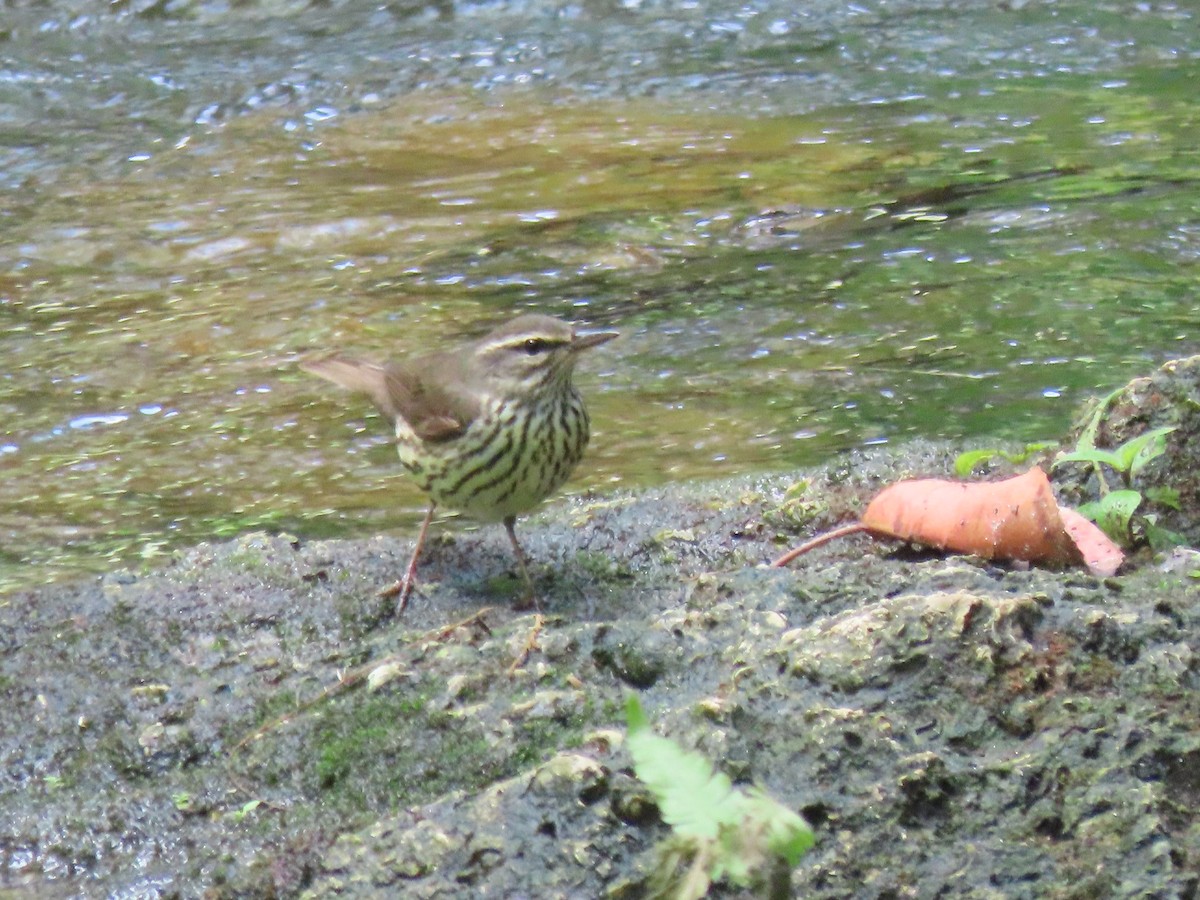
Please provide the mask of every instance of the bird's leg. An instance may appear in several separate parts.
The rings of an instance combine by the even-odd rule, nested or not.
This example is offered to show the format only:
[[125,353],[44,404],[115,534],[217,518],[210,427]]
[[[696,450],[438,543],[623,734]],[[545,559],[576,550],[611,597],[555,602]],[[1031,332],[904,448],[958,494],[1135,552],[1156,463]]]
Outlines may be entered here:
[[503,521],[515,555],[517,560],[519,569],[525,585],[525,594],[518,608],[527,609],[531,608],[540,610],[528,570],[526,556],[516,536],[515,529],[516,516],[508,516]]
[[403,578],[394,584],[380,592],[379,596],[387,598],[398,597],[396,614],[400,616],[404,611],[415,584],[415,576],[419,558],[436,506],[435,502],[431,502],[422,523],[413,552]]

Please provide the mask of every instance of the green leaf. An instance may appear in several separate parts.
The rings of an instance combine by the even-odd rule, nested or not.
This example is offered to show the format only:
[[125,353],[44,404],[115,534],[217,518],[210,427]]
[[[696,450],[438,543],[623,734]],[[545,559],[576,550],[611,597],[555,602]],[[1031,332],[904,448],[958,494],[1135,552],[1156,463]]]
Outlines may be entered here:
[[625,707],[629,729],[627,744],[637,775],[655,794],[663,819],[681,835],[716,839],[721,824],[735,821],[737,812],[732,784],[724,773],[715,773],[709,761],[701,754],[684,750],[674,743],[651,732],[639,702],[631,695]]
[[1017,465],[1024,463],[1033,455],[1057,447],[1057,442],[1041,441],[1026,444],[1022,451],[1014,452],[1007,451],[996,448],[988,448],[965,452],[958,455],[955,460],[954,467],[956,475],[961,478],[968,477],[978,464],[998,457]]
[[998,455],[1000,451],[993,449],[982,449],[961,453],[956,457],[954,465],[955,474],[961,478],[968,477],[978,463],[990,460]]
[[755,787],[746,792],[744,809],[747,816],[763,821],[766,826],[768,848],[784,859],[790,867],[795,866],[799,860],[815,843],[815,836],[804,818]]
[[1058,455],[1053,464],[1054,468],[1064,462],[1089,462],[1107,465],[1116,471],[1130,478],[1134,477],[1142,467],[1166,451],[1166,435],[1175,430],[1174,426],[1154,429],[1130,439],[1114,450],[1103,450],[1082,439],[1075,450]]
[[632,736],[637,732],[649,730],[649,721],[637,696],[633,694],[629,694],[626,700],[625,711],[628,735]]
[[783,499],[786,501],[796,499],[804,496],[810,491],[811,483],[809,479],[801,479],[791,484],[785,491]]
[[1178,490],[1170,487],[1163,486],[1147,487],[1143,492],[1146,499],[1157,504],[1168,507],[1177,511],[1182,509],[1180,498]]
[[1099,401],[1087,425],[1081,433],[1077,445],[1077,449],[1095,449],[1095,438],[1100,426],[1103,422],[1104,414],[1114,399],[1124,391],[1124,386],[1117,389]]
[[1059,454],[1052,464],[1052,469],[1066,462],[1089,462],[1107,465],[1120,472],[1125,472],[1125,461],[1120,453],[1092,447],[1087,448],[1079,448],[1070,452]]
[[[736,790],[726,776],[713,770],[711,763],[700,754],[684,750],[671,741],[654,734],[638,699],[632,693],[626,700],[627,745],[637,775],[654,793],[664,820],[674,828],[674,835],[661,852],[662,863],[650,896],[697,900],[707,894],[710,883],[723,878],[742,886],[753,885],[775,860],[783,860],[791,868],[814,843],[813,833],[803,818],[758,789]],[[691,864],[682,879],[675,873],[683,859],[690,857]]]
[[259,808],[262,803],[258,798],[247,802],[232,814],[235,822],[241,822],[247,816]]
[[1157,552],[1167,551],[1177,547],[1187,545],[1187,539],[1177,532],[1157,525],[1156,516],[1146,516],[1142,526],[1147,541],[1152,549]]
[[1127,469],[1130,477],[1136,477],[1143,467],[1166,452],[1167,446],[1166,436],[1175,430],[1174,426],[1154,429],[1126,442],[1119,450],[1124,455],[1128,457],[1129,461]]
[[1078,508],[1078,512],[1091,520],[1115,541],[1128,543],[1129,538],[1129,525],[1133,514],[1142,501],[1142,493],[1132,490],[1114,490],[1098,501],[1082,505]]
[[727,879],[737,885],[749,885],[755,871],[763,867],[766,861],[764,836],[762,832],[761,823],[750,822],[740,826],[728,824],[721,828],[718,849],[712,861],[712,880]]

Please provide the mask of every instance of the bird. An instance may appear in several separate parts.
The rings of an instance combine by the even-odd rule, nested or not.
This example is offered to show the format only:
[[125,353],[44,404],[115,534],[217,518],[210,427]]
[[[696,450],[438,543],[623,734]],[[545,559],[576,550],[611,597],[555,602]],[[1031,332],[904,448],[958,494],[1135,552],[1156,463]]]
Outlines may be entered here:
[[524,604],[537,606],[525,553],[514,530],[517,517],[532,510],[566,481],[581,459],[590,436],[589,414],[571,378],[580,355],[619,336],[614,330],[582,331],[559,319],[541,314],[522,314],[463,347],[412,356],[383,364],[337,355],[301,362],[302,370],[368,397],[394,429],[399,459],[430,499],[405,576],[380,594],[398,597],[397,613],[403,612],[414,587],[418,562],[435,509],[441,505],[485,523],[503,522],[525,586]]

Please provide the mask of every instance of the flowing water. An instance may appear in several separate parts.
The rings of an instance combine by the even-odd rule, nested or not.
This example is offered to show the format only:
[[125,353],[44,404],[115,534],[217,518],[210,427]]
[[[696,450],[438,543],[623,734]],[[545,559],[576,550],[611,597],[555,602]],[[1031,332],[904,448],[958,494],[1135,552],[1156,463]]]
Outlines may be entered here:
[[1200,253],[1199,27],[1189,5],[1103,2],[615,2],[486,4],[51,2],[0,9],[0,589],[162,559],[179,546],[259,527],[312,536],[411,527],[424,500],[401,473],[385,429],[365,404],[297,371],[297,358],[336,348],[379,358],[464,340],[525,309],[621,329],[624,337],[589,358],[578,380],[593,413],[594,442],[573,491],[799,467],[861,445],[932,435],[978,442],[1056,438],[1084,398],[1199,348],[1195,269]]

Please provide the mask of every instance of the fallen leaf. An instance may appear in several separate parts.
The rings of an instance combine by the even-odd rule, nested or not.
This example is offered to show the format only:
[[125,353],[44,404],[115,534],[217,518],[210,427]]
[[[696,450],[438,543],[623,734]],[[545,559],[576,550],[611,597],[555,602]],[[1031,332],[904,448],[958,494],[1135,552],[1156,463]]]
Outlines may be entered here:
[[780,566],[834,537],[866,529],[871,535],[914,542],[945,550],[973,554],[986,559],[1019,560],[1054,568],[1083,564],[1100,577],[1114,575],[1124,559],[1122,551],[1093,524],[1071,509],[1059,508],[1044,471],[1036,467],[1022,475],[994,483],[966,483],[935,479],[908,480],[887,487],[871,501],[860,522],[817,538],[773,561],[772,566]]
[[1059,511],[1063,524],[1082,554],[1089,571],[1101,577],[1107,577],[1115,574],[1124,560],[1124,552],[1098,526],[1074,510],[1066,507],[1060,507]]
[[937,548],[969,553],[988,559],[1013,559],[1057,567],[1084,562],[1082,555],[1063,527],[1057,504],[1045,473],[1037,466],[1025,474],[999,482],[965,483],[934,479],[904,481],[888,487],[873,499],[861,520],[872,534],[927,544]]

